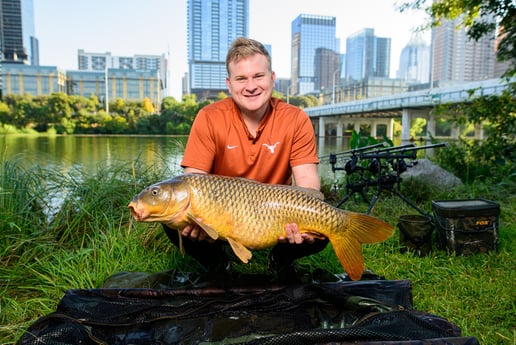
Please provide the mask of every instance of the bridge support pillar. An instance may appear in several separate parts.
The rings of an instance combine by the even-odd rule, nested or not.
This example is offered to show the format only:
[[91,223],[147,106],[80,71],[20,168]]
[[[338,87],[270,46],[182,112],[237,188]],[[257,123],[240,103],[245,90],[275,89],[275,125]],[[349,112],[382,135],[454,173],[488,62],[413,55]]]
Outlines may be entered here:
[[378,137],[377,136],[377,125],[378,125],[377,121],[374,121],[374,119],[371,123],[370,136],[374,138]]
[[394,119],[392,118],[388,120],[387,127],[387,134],[388,138],[393,139],[394,123]]
[[483,125],[481,124],[475,124],[475,139],[479,140],[483,140],[484,138],[484,134]]
[[343,125],[344,127],[343,120],[340,118],[339,118],[336,125],[336,134],[337,138],[341,138],[343,135]]
[[326,133],[325,128],[325,122],[324,117],[320,116],[319,119],[319,137],[325,137]]
[[355,120],[353,124],[354,126],[354,130],[358,133],[360,133],[360,122]]
[[454,141],[455,140],[459,139],[460,133],[460,127],[456,125],[452,125],[451,130],[451,137]]
[[409,143],[410,139],[410,130],[412,117],[410,114],[408,109],[404,108],[402,111],[402,131],[401,138],[402,144],[405,144]]
[[436,124],[435,117],[431,114],[429,114],[426,118],[427,122],[426,131],[426,140],[429,141],[431,140],[431,136],[433,136],[435,137],[436,128]]

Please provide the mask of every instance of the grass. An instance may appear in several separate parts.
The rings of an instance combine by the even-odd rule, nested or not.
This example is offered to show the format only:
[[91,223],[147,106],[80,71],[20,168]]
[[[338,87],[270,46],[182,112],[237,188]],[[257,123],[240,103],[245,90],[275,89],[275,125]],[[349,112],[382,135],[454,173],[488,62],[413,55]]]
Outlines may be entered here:
[[[45,171],[36,168],[22,169],[16,162],[2,161],[0,174],[0,343],[13,345],[35,320],[55,310],[58,302],[68,289],[101,287],[108,277],[119,272],[156,272],[176,268],[183,271],[192,271],[198,267],[191,260],[182,257],[168,241],[160,226],[151,224],[138,224],[131,221],[126,206],[131,198],[144,187],[175,173],[158,167],[140,166],[138,162],[100,166],[91,175],[77,169],[66,173],[59,171]],[[504,183],[467,186],[445,192],[410,180],[403,186],[412,200],[416,200],[423,209],[430,212],[432,199],[484,198],[496,201],[501,205],[499,252],[467,256],[456,256],[443,251],[434,250],[427,257],[419,257],[411,253],[401,253],[398,232],[384,243],[364,246],[364,255],[367,268],[388,279],[408,279],[412,283],[414,308],[444,317],[458,325],[466,336],[474,336],[483,344],[514,344],[515,330],[516,234],[516,182],[508,178]],[[398,198],[385,195],[380,197],[371,213],[395,225],[400,215],[415,213]],[[334,273],[341,273],[342,269],[330,247],[321,253],[300,260],[299,265],[309,268],[322,267]],[[236,266],[244,270],[263,271],[267,261],[260,255],[249,265]],[[353,198],[343,205],[347,209],[364,212],[368,206]],[[65,201],[53,212],[46,212],[56,198],[61,198]],[[327,194],[332,197],[327,185]]]

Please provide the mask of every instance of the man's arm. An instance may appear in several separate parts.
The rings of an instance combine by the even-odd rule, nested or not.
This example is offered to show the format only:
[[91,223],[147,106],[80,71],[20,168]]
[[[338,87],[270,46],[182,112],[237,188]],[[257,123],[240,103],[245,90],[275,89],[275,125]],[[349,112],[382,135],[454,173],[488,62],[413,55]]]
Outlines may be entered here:
[[[292,168],[295,184],[300,187],[314,189],[318,191],[320,190],[320,181],[318,173],[317,164],[302,164]],[[304,242],[308,243],[312,243],[316,240],[311,236],[305,233],[300,233],[296,223],[291,223],[286,225],[286,235],[279,238],[279,241],[285,243],[287,242],[292,244],[296,243],[299,244]]]
[[318,173],[317,164],[309,163],[311,164],[304,164],[292,167],[294,181],[297,186],[305,188],[310,188],[314,189],[318,191],[320,190],[320,179]]
[[184,170],[185,175],[186,174],[189,173],[197,173],[202,174],[206,174],[209,173],[205,171],[200,169],[190,167],[186,167]]

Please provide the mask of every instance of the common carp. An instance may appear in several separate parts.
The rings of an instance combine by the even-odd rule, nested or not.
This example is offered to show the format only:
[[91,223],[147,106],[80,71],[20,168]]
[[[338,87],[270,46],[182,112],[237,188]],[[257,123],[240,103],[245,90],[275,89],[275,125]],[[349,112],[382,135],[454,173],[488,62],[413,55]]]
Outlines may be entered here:
[[214,240],[219,239],[227,241],[236,255],[242,262],[247,263],[252,256],[250,249],[261,249],[273,246],[278,242],[278,238],[285,235],[285,227],[287,223],[296,223],[301,233],[308,233],[315,237],[327,237],[345,271],[352,280],[359,280],[363,272],[364,266],[361,244],[381,242],[393,234],[394,228],[383,221],[365,214],[351,212],[333,207],[306,189],[291,186],[266,184],[248,179],[205,174],[184,174],[149,186],[133,198],[128,206],[134,218],[142,222],[160,222],[172,228],[181,229],[188,224],[196,223]]

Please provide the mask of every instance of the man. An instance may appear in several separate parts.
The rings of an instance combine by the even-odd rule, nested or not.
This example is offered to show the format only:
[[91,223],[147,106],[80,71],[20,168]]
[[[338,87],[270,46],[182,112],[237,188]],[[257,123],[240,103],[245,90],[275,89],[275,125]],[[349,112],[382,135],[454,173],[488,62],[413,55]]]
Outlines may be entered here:
[[[272,93],[276,77],[271,66],[271,57],[262,44],[254,40],[241,37],[236,39],[229,50],[226,59],[227,76],[226,81],[231,97],[211,104],[200,110],[193,124],[188,140],[181,165],[185,168],[184,173],[205,173],[248,178],[265,183],[290,185],[294,181],[296,186],[320,190],[320,181],[317,170],[318,159],[314,132],[310,120],[303,110],[272,97]],[[326,246],[327,240],[314,239],[309,234],[301,234],[296,224],[287,224],[284,237],[279,238],[280,243],[271,251],[271,269],[275,271],[290,267],[295,259],[318,252]],[[201,228],[190,224],[182,230],[185,251],[209,269],[221,264],[225,264],[226,256],[221,240],[213,243]],[[173,243],[178,243],[177,231],[165,227],[165,231]]]

